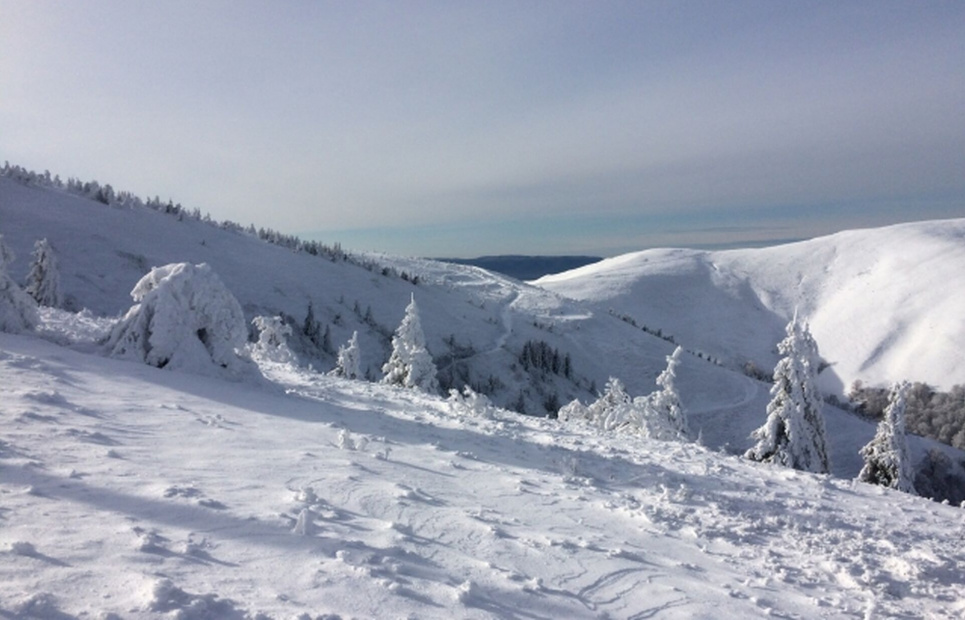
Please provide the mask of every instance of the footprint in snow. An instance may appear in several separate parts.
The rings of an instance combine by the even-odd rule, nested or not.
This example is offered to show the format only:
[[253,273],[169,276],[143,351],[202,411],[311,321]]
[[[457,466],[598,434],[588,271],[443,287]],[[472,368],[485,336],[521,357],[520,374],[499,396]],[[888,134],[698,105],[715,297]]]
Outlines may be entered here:
[[219,501],[206,497],[200,490],[193,486],[180,486],[174,485],[166,489],[163,494],[165,498],[173,498],[194,499],[198,505],[209,509],[222,510],[228,508],[225,504]]

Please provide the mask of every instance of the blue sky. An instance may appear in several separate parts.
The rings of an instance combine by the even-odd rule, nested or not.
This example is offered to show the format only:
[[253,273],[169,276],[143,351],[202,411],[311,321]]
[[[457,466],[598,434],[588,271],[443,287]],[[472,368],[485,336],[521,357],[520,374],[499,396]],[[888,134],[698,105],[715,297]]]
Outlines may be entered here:
[[610,255],[655,246],[729,247],[803,238],[843,229],[922,219],[965,216],[965,2],[594,1],[286,2],[0,0],[0,158],[29,167],[104,182],[143,195],[160,195],[224,218],[360,248],[435,257],[514,253]]

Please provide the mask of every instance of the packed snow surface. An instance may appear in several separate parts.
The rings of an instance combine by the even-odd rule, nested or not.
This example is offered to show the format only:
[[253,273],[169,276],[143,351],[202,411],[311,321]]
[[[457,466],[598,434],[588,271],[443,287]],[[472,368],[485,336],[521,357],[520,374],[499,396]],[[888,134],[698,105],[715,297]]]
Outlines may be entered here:
[[965,219],[911,223],[875,229],[848,231],[807,241],[768,248],[711,252],[674,249],[649,250],[608,259],[596,264],[539,279],[537,285],[604,309],[611,309],[731,363],[751,362],[768,371],[777,359],[774,346],[795,310],[808,323],[825,360],[832,364],[823,378],[825,390],[842,394],[857,378],[871,385],[885,385],[898,380],[922,381],[944,389],[965,382],[965,323],[960,318],[965,315]]
[[75,351],[30,336],[0,335],[0,617],[249,618],[708,618],[773,616],[791,618],[958,618],[965,612],[964,510],[878,487],[747,462],[689,443],[655,441],[499,411],[480,416],[457,404],[410,390],[334,378],[263,361],[264,380],[243,382],[179,373]]

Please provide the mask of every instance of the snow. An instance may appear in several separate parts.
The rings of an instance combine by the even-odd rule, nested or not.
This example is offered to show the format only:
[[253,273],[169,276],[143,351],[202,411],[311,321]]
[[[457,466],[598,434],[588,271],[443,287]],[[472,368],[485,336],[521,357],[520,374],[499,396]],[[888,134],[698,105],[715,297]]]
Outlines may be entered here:
[[9,617],[273,617],[566,618],[631,617],[696,618],[745,617],[959,617],[965,610],[965,556],[960,539],[965,511],[884,488],[755,464],[698,446],[600,432],[499,410],[489,417],[459,415],[445,400],[410,390],[338,379],[268,362],[262,369],[271,382],[240,383],[164,370],[75,351],[33,337],[0,334],[0,460],[3,528],[0,532],[0,614]]
[[[826,263],[821,239],[807,253],[792,245],[765,258],[737,253],[714,267],[703,252],[667,251],[653,278],[637,278],[638,256],[608,262],[628,269],[602,286],[627,295],[581,301],[474,268],[418,259],[370,255],[363,258],[419,277],[419,285],[353,263],[296,253],[235,232],[137,207],[118,208],[0,177],[0,232],[22,258],[43,237],[57,247],[66,309],[38,308],[36,331],[0,336],[0,617],[199,618],[481,618],[960,617],[965,611],[964,510],[852,480],[862,466],[858,449],[873,437],[874,425],[829,406],[825,410],[833,478],[740,460],[765,415],[769,386],[690,353],[700,351],[768,361],[794,305],[808,318],[826,359],[836,362],[818,331],[824,301],[844,294],[810,284]],[[499,407],[518,401],[540,414],[547,395],[589,403],[611,375],[633,396],[650,393],[676,346],[610,315],[643,279],[652,292],[662,277],[667,295],[615,312],[657,312],[647,325],[673,332],[682,348],[672,381],[698,442],[654,441],[637,434],[514,414]],[[444,376],[469,378],[449,397],[329,376],[335,353],[309,352],[297,329],[309,306],[335,343],[358,333],[361,373],[373,375],[389,355],[392,332],[415,296],[428,350]],[[153,365],[105,356],[104,344],[129,306],[133,286],[142,305],[157,296],[189,346],[182,364]],[[518,354],[531,341],[572,357],[573,378],[520,368]],[[807,286],[786,287],[785,266],[752,281],[735,275],[739,259],[751,266],[786,263],[793,254]],[[185,308],[196,309],[230,334],[213,362]],[[832,264],[841,273],[881,268],[870,253]],[[270,329],[261,348],[238,341],[254,318]],[[884,232],[863,230],[845,243],[870,249]],[[207,372],[230,352],[246,373]],[[912,437],[908,446],[915,463],[934,443]],[[912,303],[945,331],[948,307],[930,315],[916,298]],[[937,226],[899,231],[905,241],[931,236]],[[28,273],[27,258],[4,265],[15,280]],[[930,269],[941,272],[955,256],[938,252]],[[276,354],[283,338],[299,360]],[[705,268],[713,285],[691,275]],[[687,317],[712,319],[690,329]],[[496,386],[486,395],[467,387]],[[217,304],[194,296],[213,293]]]
[[868,385],[886,386],[898,380],[922,381],[946,389],[965,380],[965,324],[959,319],[965,312],[965,219],[909,223],[870,230],[856,230],[777,247],[710,252],[672,249],[649,250],[608,259],[570,272],[544,277],[535,283],[605,311],[611,308],[651,328],[672,334],[680,341],[737,366],[751,360],[761,369],[772,369],[777,359],[774,347],[795,311],[808,323],[824,358],[833,365],[822,375],[822,386],[828,393],[844,394],[856,378]]
[[237,376],[245,367],[239,355],[248,337],[244,314],[239,303],[208,264],[177,263],[154,268],[137,283],[130,294],[136,303],[118,323],[112,331],[107,344],[110,354],[116,357],[144,362],[157,367],[204,373],[218,372],[223,369]]

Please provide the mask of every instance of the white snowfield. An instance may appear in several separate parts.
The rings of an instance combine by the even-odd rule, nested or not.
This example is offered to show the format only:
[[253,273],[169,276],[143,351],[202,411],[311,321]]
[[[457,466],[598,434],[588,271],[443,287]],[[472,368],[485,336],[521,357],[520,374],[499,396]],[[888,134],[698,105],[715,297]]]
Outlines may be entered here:
[[[429,351],[449,370],[491,387],[497,405],[522,399],[528,412],[540,414],[549,395],[589,402],[613,375],[636,397],[651,393],[674,345],[610,315],[613,310],[673,335],[687,351],[703,350],[727,361],[754,359],[769,373],[786,319],[798,306],[837,377],[847,365],[820,333],[826,301],[849,293],[813,284],[830,264],[830,275],[866,271],[878,291],[916,278],[927,287],[888,307],[892,318],[864,324],[896,335],[867,368],[882,369],[920,316],[931,316],[937,334],[961,329],[960,312],[953,314],[960,275],[945,266],[965,225],[958,221],[858,232],[830,258],[822,240],[767,250],[709,254],[676,249],[614,259],[603,265],[643,263],[648,277],[632,264],[624,275],[589,271],[602,293],[582,301],[473,268],[416,259],[378,257],[383,264],[419,277],[420,285],[347,263],[293,252],[249,236],[142,208],[118,208],[0,177],[0,232],[20,257],[5,267],[22,281],[36,240],[47,237],[59,258],[63,296],[79,313],[40,309],[34,333],[0,334],[0,618],[737,618],[772,616],[794,618],[957,618],[965,614],[965,510],[852,481],[862,466],[858,451],[875,433],[873,424],[825,406],[833,478],[739,460],[765,415],[769,386],[686,352],[673,377],[692,429],[708,445],[656,441],[498,410],[471,396],[452,402],[420,392],[327,376],[336,355],[316,357],[317,370],[269,361],[272,337],[248,347],[262,365],[241,359],[238,373],[205,372],[207,365],[232,366],[208,337],[222,322],[236,344],[242,322],[285,332],[277,314],[302,321],[309,303],[336,350],[357,331],[361,372],[378,371],[390,353],[391,335],[415,295]],[[111,359],[103,342],[144,343],[142,326],[163,307],[169,340],[195,345],[156,358],[126,346]],[[520,368],[523,345],[537,341],[572,358],[573,378]],[[887,230],[906,242],[911,276],[892,277],[875,255]],[[950,240],[931,262],[942,286],[915,266],[940,228]],[[198,273],[221,300],[210,308],[194,301],[197,281],[174,276]],[[916,464],[933,443],[912,436],[909,446]],[[137,288],[137,282],[160,282],[170,276],[171,289]],[[190,322],[167,310],[184,306],[197,312]],[[145,314],[129,312],[125,330],[115,329],[136,300]],[[863,244],[850,262],[841,258]]]
[[775,345],[795,311],[809,323],[823,358],[832,365],[822,376],[822,386],[830,393],[844,394],[856,378],[869,385],[885,385],[898,380],[922,381],[944,389],[965,382],[965,233],[965,219],[911,223],[869,230],[855,230],[777,247],[710,252],[694,250],[649,250],[608,259],[579,269],[542,278],[535,284],[602,309],[611,309],[634,318],[640,324],[671,334],[678,340],[731,363],[750,361],[770,371],[777,359]]
[[66,349],[31,336],[0,335],[0,617],[11,618],[752,618],[960,618],[965,611],[964,510],[874,486],[746,462],[690,443],[650,441],[499,411],[490,418],[468,416],[439,398],[371,383],[346,381],[270,363],[262,368],[269,380],[253,383],[194,376]]

